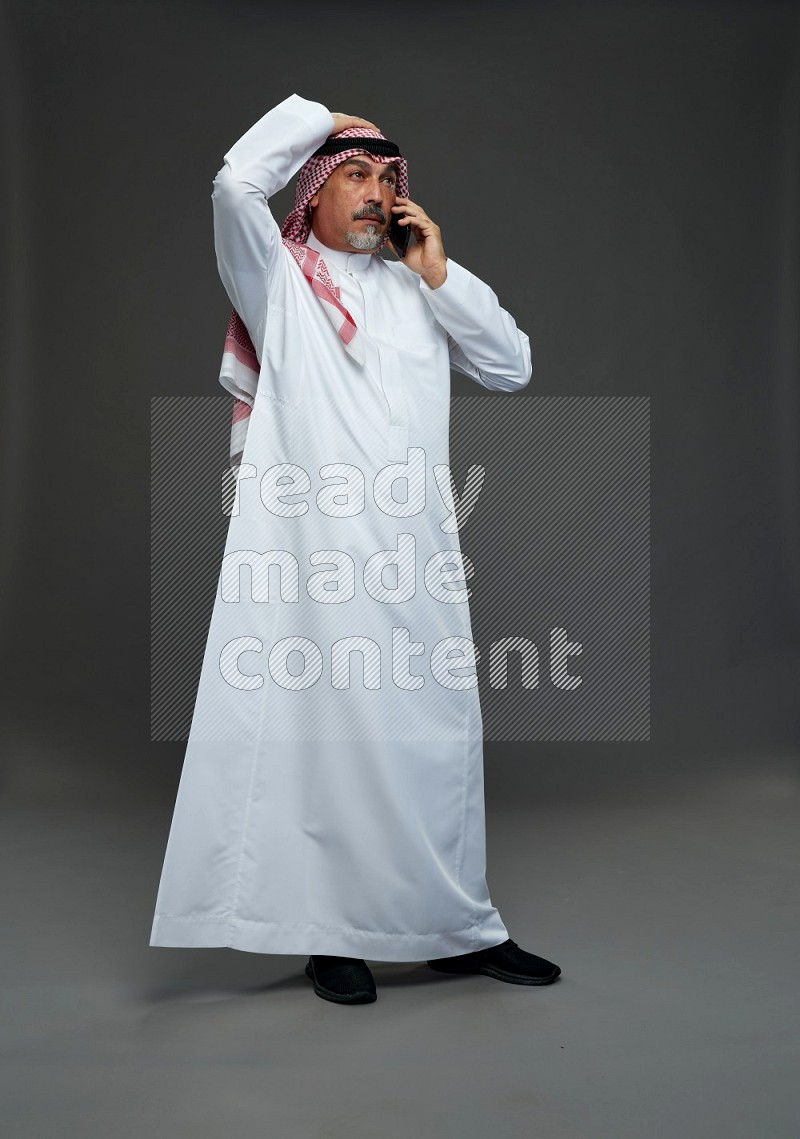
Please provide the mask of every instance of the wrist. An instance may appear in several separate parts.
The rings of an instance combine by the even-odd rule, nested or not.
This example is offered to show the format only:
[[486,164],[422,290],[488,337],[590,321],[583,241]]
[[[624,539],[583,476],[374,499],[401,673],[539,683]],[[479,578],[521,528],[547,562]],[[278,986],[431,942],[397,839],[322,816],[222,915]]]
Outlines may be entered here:
[[430,289],[434,290],[440,287],[446,281],[447,275],[446,261],[443,261],[440,265],[421,271],[420,275],[425,283]]

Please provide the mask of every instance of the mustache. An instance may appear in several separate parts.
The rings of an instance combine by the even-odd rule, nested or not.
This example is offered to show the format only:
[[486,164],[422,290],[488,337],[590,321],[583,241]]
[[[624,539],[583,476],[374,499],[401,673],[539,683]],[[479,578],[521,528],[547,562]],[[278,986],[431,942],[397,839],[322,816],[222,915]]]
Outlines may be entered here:
[[387,219],[385,214],[381,207],[377,205],[373,207],[364,207],[357,211],[353,215],[353,220],[357,220],[374,215],[381,223],[385,223]]

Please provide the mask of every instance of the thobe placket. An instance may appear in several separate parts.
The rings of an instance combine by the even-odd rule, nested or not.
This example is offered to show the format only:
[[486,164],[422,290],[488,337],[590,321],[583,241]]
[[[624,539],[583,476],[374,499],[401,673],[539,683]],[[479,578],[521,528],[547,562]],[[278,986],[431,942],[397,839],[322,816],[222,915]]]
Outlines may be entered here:
[[383,393],[386,406],[385,461],[405,461],[409,441],[407,406],[398,351],[391,339],[393,326],[388,319],[377,282],[378,278],[372,260],[375,255],[367,253],[350,253],[332,249],[320,242],[312,230],[305,243],[319,252],[325,262],[337,273],[342,301],[355,320],[363,339],[365,351],[364,376],[365,382],[375,383]]

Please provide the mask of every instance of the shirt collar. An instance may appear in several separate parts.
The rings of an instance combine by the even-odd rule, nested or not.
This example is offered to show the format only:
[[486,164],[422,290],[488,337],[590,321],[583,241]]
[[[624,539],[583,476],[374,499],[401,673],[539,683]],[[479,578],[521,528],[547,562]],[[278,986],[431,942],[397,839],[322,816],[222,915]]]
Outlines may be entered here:
[[310,231],[305,244],[319,253],[328,266],[333,266],[352,274],[362,274],[369,270],[375,257],[375,253],[361,252],[350,253],[332,249],[320,242],[314,233]]

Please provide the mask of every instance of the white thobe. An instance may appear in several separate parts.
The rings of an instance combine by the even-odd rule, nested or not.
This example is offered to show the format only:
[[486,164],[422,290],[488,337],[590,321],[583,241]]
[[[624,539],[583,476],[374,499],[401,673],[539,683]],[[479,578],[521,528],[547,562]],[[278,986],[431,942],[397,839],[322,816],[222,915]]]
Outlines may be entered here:
[[281,237],[267,203],[332,131],[332,116],[323,105],[292,95],[257,122],[226,154],[212,194],[218,268],[228,296],[248,328],[261,365],[149,942],[153,946],[229,947],[252,952],[343,955],[375,960],[413,960],[465,953],[500,943],[509,936],[486,884],[482,722],[468,604],[471,563],[461,555],[449,475],[450,367],[455,367],[488,388],[509,392],[523,388],[530,378],[530,344],[488,286],[448,257],[446,282],[432,290],[408,266],[373,255],[328,250],[311,234],[307,243],[321,252],[364,339],[365,363],[352,360]]

